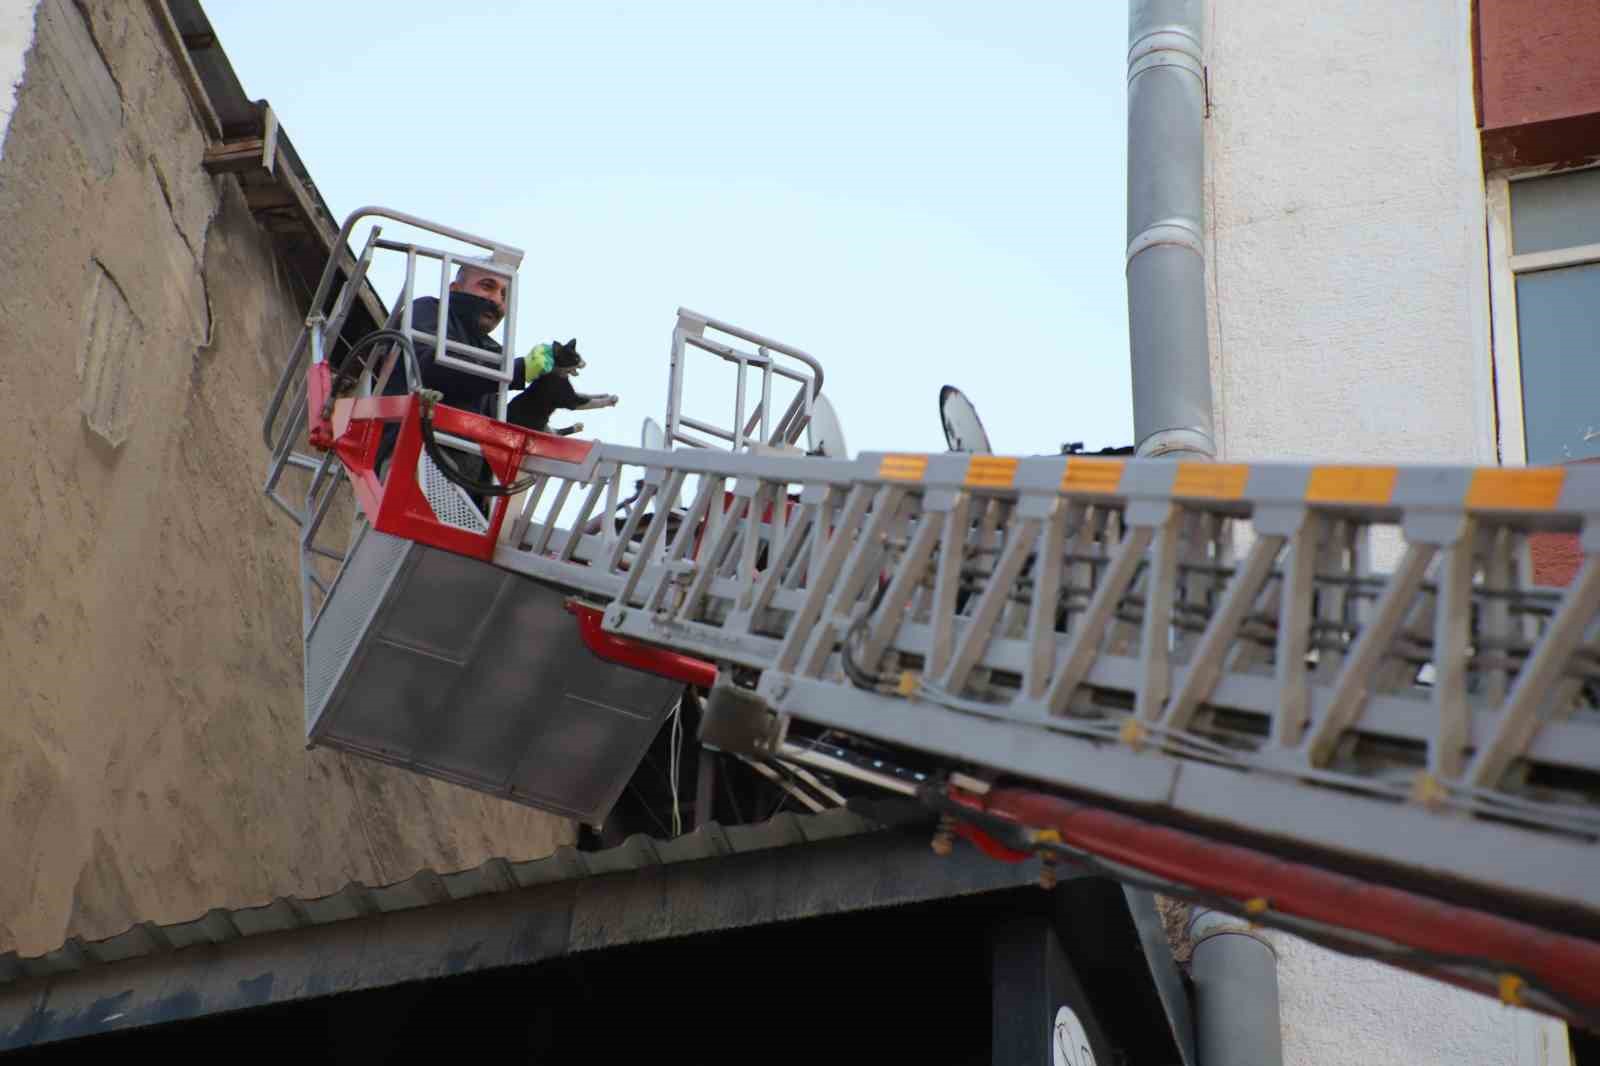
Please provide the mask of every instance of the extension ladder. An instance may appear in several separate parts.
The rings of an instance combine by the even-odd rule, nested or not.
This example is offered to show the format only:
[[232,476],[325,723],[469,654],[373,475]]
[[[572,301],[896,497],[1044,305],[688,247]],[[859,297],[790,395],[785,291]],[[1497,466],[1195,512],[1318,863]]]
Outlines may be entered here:
[[[961,783],[975,816],[999,809],[974,798],[1011,779],[1212,840],[1305,858],[1314,867],[1413,888],[1539,929],[1594,935],[1600,909],[1600,466],[1531,469],[1200,463],[1051,456],[865,454],[853,460],[807,457],[793,447],[805,408],[792,408],[784,440],[746,436],[744,450],[640,448],[548,437],[439,408],[437,426],[457,448],[489,458],[499,480],[530,479],[470,529],[445,521],[407,462],[380,485],[359,442],[398,422],[402,449],[417,435],[423,408],[415,394],[403,400],[349,397],[334,404],[338,442],[323,460],[304,514],[321,514],[339,454],[377,530],[527,577],[570,598],[596,652],[669,677],[697,678],[693,663],[715,663],[717,684],[771,715],[758,746],[804,760],[785,730],[796,721],[937,756]],[[1582,559],[1565,587],[1535,585],[1529,546],[1539,538],[1566,538]],[[384,497],[403,490],[408,507],[385,512]]]

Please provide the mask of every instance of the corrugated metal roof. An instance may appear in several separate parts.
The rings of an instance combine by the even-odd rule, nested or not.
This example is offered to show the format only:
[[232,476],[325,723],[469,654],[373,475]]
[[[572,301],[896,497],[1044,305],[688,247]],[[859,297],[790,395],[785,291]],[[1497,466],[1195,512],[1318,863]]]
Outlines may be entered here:
[[813,815],[781,814],[763,823],[725,827],[714,823],[669,841],[637,834],[616,847],[596,852],[581,852],[567,845],[546,857],[524,861],[491,858],[475,868],[441,873],[425,867],[404,880],[373,888],[355,881],[334,893],[318,897],[283,896],[262,905],[231,909],[215,908],[192,920],[164,925],[144,921],[115,936],[93,942],[71,937],[61,947],[38,956],[0,955],[0,983],[77,971],[85,968],[205,944],[219,944],[250,936],[274,933],[562,881],[803,844],[876,830],[879,825],[849,810],[837,809]]

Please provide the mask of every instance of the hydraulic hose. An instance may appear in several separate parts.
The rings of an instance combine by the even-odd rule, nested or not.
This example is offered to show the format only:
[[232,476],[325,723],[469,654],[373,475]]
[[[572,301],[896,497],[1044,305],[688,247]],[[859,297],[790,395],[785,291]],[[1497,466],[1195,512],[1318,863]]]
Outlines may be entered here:
[[[399,345],[405,362],[408,391],[420,394],[420,429],[425,452],[445,478],[468,492],[482,496],[499,497],[515,495],[533,486],[539,475],[532,475],[507,485],[473,479],[460,472],[454,462],[446,456],[438,444],[434,433],[433,408],[443,397],[437,390],[420,389],[421,375],[413,341],[403,331],[380,328],[364,336],[348,351],[331,385],[327,405],[330,409],[335,397],[351,388],[367,372],[379,346],[386,341]],[[325,409],[324,418],[331,412]]]

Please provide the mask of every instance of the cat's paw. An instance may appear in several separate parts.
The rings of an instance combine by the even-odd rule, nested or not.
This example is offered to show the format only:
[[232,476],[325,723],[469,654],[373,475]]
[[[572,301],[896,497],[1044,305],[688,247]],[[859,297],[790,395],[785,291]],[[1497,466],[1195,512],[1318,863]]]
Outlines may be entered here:
[[586,396],[575,410],[591,410],[614,406],[619,402],[619,396],[612,394],[602,394]]

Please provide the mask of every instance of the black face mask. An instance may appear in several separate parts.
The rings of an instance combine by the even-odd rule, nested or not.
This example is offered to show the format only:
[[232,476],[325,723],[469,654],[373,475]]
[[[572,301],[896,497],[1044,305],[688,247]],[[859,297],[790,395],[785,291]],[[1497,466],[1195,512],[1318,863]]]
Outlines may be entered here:
[[483,315],[492,314],[497,325],[502,314],[496,304],[485,298],[469,293],[452,291],[449,300],[451,315],[473,335],[485,338],[488,334],[482,327]]

